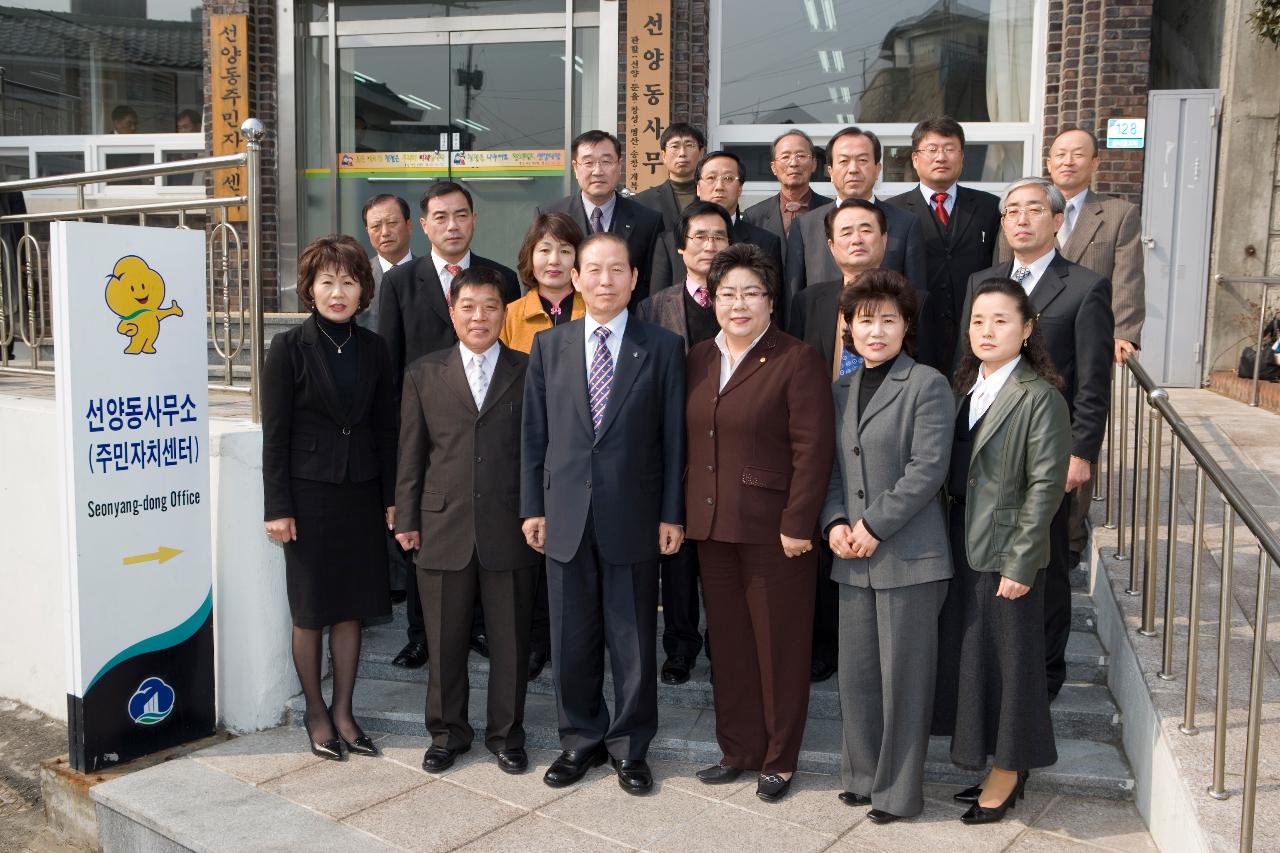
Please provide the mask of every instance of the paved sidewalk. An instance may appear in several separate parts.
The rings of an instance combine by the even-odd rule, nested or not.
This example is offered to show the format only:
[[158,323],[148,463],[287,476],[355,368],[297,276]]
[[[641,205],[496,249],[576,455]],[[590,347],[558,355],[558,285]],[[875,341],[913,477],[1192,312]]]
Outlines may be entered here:
[[[532,769],[522,776],[505,775],[479,743],[445,774],[428,775],[419,767],[427,739],[390,734],[377,739],[385,755],[336,763],[316,759],[305,747],[305,734],[298,727],[286,726],[221,743],[149,771],[150,782],[130,786],[131,776],[98,788],[117,805],[187,823],[170,836],[204,845],[204,849],[248,849],[292,842],[294,849],[465,851],[534,850],[575,851],[638,849],[660,851],[920,851],[946,847],[949,851],[1155,850],[1133,803],[1071,797],[1031,791],[1002,824],[970,828],[957,821],[964,808],[951,801],[952,788],[927,787],[925,813],[916,819],[880,827],[865,819],[866,808],[850,808],[837,801],[838,777],[801,772],[784,802],[769,805],[754,797],[754,779],[714,788],[694,779],[695,765],[655,761],[656,792],[642,798],[624,794],[607,768],[594,769],[581,783],[566,789],[551,789],[540,780],[555,751],[531,750]],[[206,803],[225,803],[216,822],[202,817]],[[173,776],[174,785],[157,785],[157,770]]]

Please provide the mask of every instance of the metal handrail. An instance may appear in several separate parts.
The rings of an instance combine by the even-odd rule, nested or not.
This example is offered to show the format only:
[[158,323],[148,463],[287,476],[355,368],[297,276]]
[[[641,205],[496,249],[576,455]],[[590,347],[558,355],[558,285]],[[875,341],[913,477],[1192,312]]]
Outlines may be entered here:
[[1218,285],[1229,283],[1262,285],[1262,298],[1260,303],[1251,386],[1250,406],[1258,407],[1260,399],[1260,371],[1263,358],[1263,350],[1262,343],[1266,326],[1266,318],[1270,288],[1274,286],[1280,286],[1280,276],[1229,276],[1218,274],[1213,277]]
[[[145,224],[149,213],[178,213],[180,227],[185,227],[185,214],[195,210],[222,210],[225,228],[226,211],[244,204],[248,211],[246,248],[248,264],[250,375],[248,390],[252,421],[261,422],[260,382],[265,349],[261,273],[262,223],[261,184],[261,144],[266,132],[258,118],[248,118],[240,127],[246,148],[242,153],[6,182],[0,182],[0,193],[71,187],[77,188],[77,207],[69,210],[0,216],[0,224],[21,223],[24,231],[13,263],[0,262],[0,354],[0,370],[25,370],[9,366],[8,346],[14,339],[15,328],[30,351],[31,370],[40,370],[39,353],[50,337],[44,311],[46,291],[39,243],[30,231],[33,223],[61,220],[137,216],[140,224]],[[237,196],[179,200],[93,208],[85,205],[84,186],[131,179],[193,173],[244,166],[246,171],[245,194]],[[227,349],[220,347],[215,346],[224,360],[226,390],[245,390],[231,387],[231,361],[241,348]],[[14,322],[9,322],[7,295],[16,276]],[[231,308],[229,298],[224,305],[224,331],[229,329]],[[243,346],[244,304],[241,298],[239,321]],[[211,302],[211,326],[216,324],[216,302]],[[229,344],[229,335],[224,335],[224,344]]]
[[[1135,357],[1128,357],[1113,376],[1111,418],[1115,419],[1116,403],[1121,403],[1120,421],[1109,423],[1107,453],[1102,456],[1109,469],[1118,459],[1117,502],[1113,513],[1111,486],[1104,493],[1106,519],[1115,521],[1119,544],[1115,558],[1129,560],[1129,594],[1142,595],[1140,636],[1156,637],[1156,608],[1160,514],[1163,502],[1168,518],[1160,680],[1173,681],[1173,637],[1178,526],[1179,478],[1183,450],[1190,456],[1196,475],[1188,624],[1189,628],[1182,735],[1197,735],[1196,717],[1200,622],[1200,596],[1207,488],[1210,482],[1221,494],[1224,510],[1221,573],[1218,607],[1217,673],[1215,695],[1213,765],[1207,794],[1216,799],[1227,799],[1226,772],[1230,628],[1234,598],[1232,586],[1237,518],[1254,537],[1259,549],[1258,579],[1254,612],[1254,642],[1251,669],[1240,831],[1240,851],[1251,851],[1253,846],[1264,672],[1268,659],[1266,651],[1267,610],[1271,567],[1280,564],[1280,539],[1194,434],[1169,400],[1168,391],[1156,384]],[[1131,378],[1135,384],[1134,437],[1132,443],[1132,486],[1128,518],[1125,513],[1125,465],[1130,452],[1126,406]],[[1163,429],[1170,429],[1170,489],[1165,501],[1160,494]],[[1138,512],[1143,461],[1147,467],[1145,515]],[[1149,407],[1145,461],[1143,450],[1143,411]],[[1145,560],[1139,589],[1139,546],[1141,538]],[[1122,554],[1126,531],[1131,535],[1129,554]],[[1146,525],[1140,537],[1138,526],[1140,520]]]

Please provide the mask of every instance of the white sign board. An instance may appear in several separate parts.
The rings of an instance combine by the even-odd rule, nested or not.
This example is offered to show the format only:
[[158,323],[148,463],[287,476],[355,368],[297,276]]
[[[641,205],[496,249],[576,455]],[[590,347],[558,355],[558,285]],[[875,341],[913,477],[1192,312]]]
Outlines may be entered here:
[[213,732],[214,725],[211,528],[209,497],[205,235],[200,231],[57,221],[50,226],[57,397],[64,494],[69,672],[68,702],[72,765],[86,773]]
[[1114,118],[1107,121],[1107,149],[1143,149],[1145,142],[1145,119],[1135,118]]

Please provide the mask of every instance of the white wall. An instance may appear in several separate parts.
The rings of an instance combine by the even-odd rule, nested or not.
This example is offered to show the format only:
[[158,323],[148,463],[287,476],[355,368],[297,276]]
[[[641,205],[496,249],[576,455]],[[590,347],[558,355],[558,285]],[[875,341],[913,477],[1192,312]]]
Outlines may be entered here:
[[[299,691],[290,656],[290,622],[285,588],[283,550],[266,539],[262,522],[261,432],[253,423],[210,418],[214,568],[214,601],[219,721],[230,730],[251,731],[278,724],[287,698]],[[57,473],[57,426],[53,400],[0,396],[0,587],[6,599],[0,629],[0,696],[17,699],[57,719],[66,721],[66,631],[64,613],[64,574],[60,553],[61,488]]]

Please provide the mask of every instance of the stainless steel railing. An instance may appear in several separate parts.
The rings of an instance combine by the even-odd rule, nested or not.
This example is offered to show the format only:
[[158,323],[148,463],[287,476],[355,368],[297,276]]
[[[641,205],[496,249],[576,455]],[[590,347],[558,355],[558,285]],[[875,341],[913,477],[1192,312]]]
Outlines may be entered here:
[[[37,223],[75,219],[135,217],[140,226],[156,215],[176,216],[176,228],[188,228],[188,218],[198,212],[218,218],[209,222],[207,265],[210,343],[223,363],[222,385],[211,383],[212,388],[249,393],[252,421],[260,422],[259,379],[265,351],[261,278],[262,224],[261,181],[261,143],[266,133],[260,120],[249,118],[240,126],[246,149],[243,153],[0,183],[0,193],[74,186],[78,195],[75,209],[0,216],[0,225],[21,224],[23,232],[12,251],[0,240],[0,371],[48,372],[54,369],[49,361],[41,361],[41,350],[51,346],[57,351],[48,314],[50,297],[44,249],[32,226]],[[86,207],[85,186],[141,178],[202,172],[243,166],[246,171],[245,194],[236,196],[142,203],[108,207]],[[247,336],[249,347],[249,385],[235,384],[235,360],[242,355]],[[19,338],[29,351],[29,367],[11,365],[10,348]],[[244,240],[229,218],[230,208],[245,205],[248,213]]]
[[[1129,562],[1128,595],[1141,596],[1141,636],[1156,637],[1158,603],[1162,612],[1161,680],[1175,681],[1174,638],[1178,545],[1183,539],[1179,525],[1180,473],[1184,454],[1189,457],[1195,473],[1188,608],[1188,634],[1183,721],[1179,728],[1186,737],[1196,735],[1201,620],[1200,612],[1208,487],[1216,489],[1223,503],[1221,577],[1216,625],[1217,634],[1213,764],[1207,794],[1216,799],[1227,799],[1226,770],[1229,669],[1237,522],[1245,526],[1258,547],[1258,574],[1254,612],[1254,631],[1243,776],[1240,851],[1253,850],[1264,678],[1270,661],[1266,649],[1268,598],[1272,566],[1280,565],[1280,542],[1261,515],[1199,441],[1170,402],[1168,392],[1156,384],[1135,358],[1130,358],[1113,373],[1112,400],[1101,499],[1105,504],[1105,527],[1117,529],[1116,560]],[[1157,602],[1159,588],[1160,522],[1167,517],[1168,530],[1164,551],[1163,602]],[[1165,429],[1169,431],[1169,487],[1167,496],[1161,495]],[[1131,425],[1127,406],[1132,393],[1134,410]]]
[[1280,276],[1230,276],[1218,274],[1213,277],[1216,284],[1255,284],[1261,286],[1261,290],[1255,346],[1255,354],[1252,375],[1250,405],[1256,408],[1259,404],[1260,372],[1262,364],[1267,355],[1263,347],[1264,334],[1268,323],[1269,298],[1272,287],[1280,287]]

